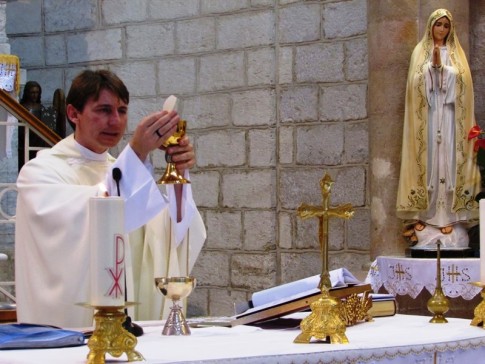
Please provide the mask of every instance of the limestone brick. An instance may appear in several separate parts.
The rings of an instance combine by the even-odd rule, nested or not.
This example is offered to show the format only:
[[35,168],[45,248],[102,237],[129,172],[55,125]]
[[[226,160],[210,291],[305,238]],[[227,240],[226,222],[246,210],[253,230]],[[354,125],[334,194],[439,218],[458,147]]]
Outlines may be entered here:
[[293,131],[293,127],[280,127],[279,130],[279,146],[278,163],[283,164],[288,164],[294,162],[293,153],[294,155]]
[[230,267],[232,267],[232,260],[230,254],[226,252],[206,249],[200,253],[192,273],[193,276],[197,277],[198,284],[201,286],[211,286],[226,287],[230,286]]
[[362,251],[368,251],[370,248],[370,214],[368,210],[361,209],[359,208],[354,210],[354,216],[349,220],[348,225],[348,234],[347,247],[350,249]]
[[278,72],[279,80],[278,80],[280,84],[288,84],[292,82],[293,78],[293,47],[280,47],[278,54]]
[[[296,236],[294,244],[295,248],[300,249],[320,249],[319,232],[319,226],[317,218],[302,219],[298,217],[296,219]],[[345,222],[341,219],[335,217],[329,219],[328,249],[332,251],[335,251],[344,249],[345,235]],[[313,206],[323,206],[321,198],[320,201],[316,200],[309,203],[304,202]]]
[[[154,64],[150,62],[139,62],[135,61],[133,62],[116,65],[110,68],[114,72],[121,78],[126,85],[130,93],[130,97],[145,96],[150,96],[154,97],[156,94],[156,78],[153,76],[156,75],[156,68]],[[144,82],[139,82],[141,78]]]
[[44,17],[45,31],[50,32],[54,32],[74,30],[93,29],[97,23],[97,0],[91,0],[79,1],[77,0],[43,0]]
[[255,7],[260,6],[270,6],[274,5],[276,0],[250,0],[251,6]]
[[110,25],[128,22],[137,22],[145,20],[147,16],[147,0],[139,0],[135,1],[129,0],[104,0],[101,4],[101,10],[104,22]]
[[91,31],[69,35],[67,39],[67,51],[68,63],[73,63],[104,60],[114,60],[121,59],[122,55],[121,34],[121,29],[105,29],[107,30]]
[[244,288],[254,292],[255,291],[271,287],[275,285],[276,269],[275,254],[233,254],[231,261],[231,283],[234,288]]
[[366,80],[368,77],[368,64],[367,37],[363,38],[354,39],[350,40],[345,43],[345,52],[347,61],[345,67],[345,78],[349,81],[355,81]]
[[222,13],[227,12],[244,9],[249,7],[249,0],[201,0],[201,10],[202,14],[218,13]]
[[234,208],[274,208],[276,203],[274,188],[275,180],[274,171],[268,170],[257,171],[227,173],[223,175],[222,186],[222,200],[223,206]]
[[342,120],[353,120],[362,119],[367,117],[367,84],[350,84],[348,85],[343,85],[323,87],[322,88],[320,103],[320,116],[321,120],[329,121]]
[[207,17],[206,18],[194,19],[177,22],[176,39],[177,39],[176,48],[178,53],[194,53],[214,50],[216,46],[215,19]]
[[351,0],[349,1],[345,1],[329,3],[324,6],[324,20],[323,25],[325,37],[329,39],[334,38],[342,38],[365,33],[367,28],[367,0]]
[[154,97],[150,98],[130,98],[130,102],[128,110],[128,118],[127,133],[133,133],[136,126],[143,117],[156,111],[160,110],[162,103],[157,98]]
[[270,89],[262,89],[260,90],[251,90],[239,93],[233,93],[233,107],[232,118],[234,125],[246,126],[267,125],[267,126],[274,125],[276,121],[274,108],[275,104],[275,98],[274,91]]
[[187,300],[187,305],[186,318],[195,317],[200,317],[209,316],[209,301],[210,303],[209,294],[209,289],[196,285],[196,287],[189,296]]
[[275,37],[274,20],[274,11],[259,11],[255,12],[245,13],[234,15],[221,16],[218,21],[217,28],[217,45],[218,49],[230,49],[264,45],[268,45],[274,42]]
[[228,126],[231,120],[231,111],[232,99],[230,95],[226,93],[222,93],[218,94],[208,94],[184,99],[183,104],[183,115],[189,122],[188,128],[193,129]]
[[234,303],[245,302],[249,300],[246,293],[242,291],[231,290],[225,289],[210,289],[210,301],[209,314],[213,314],[213,316],[232,316],[235,314],[234,307]]
[[338,82],[344,80],[343,68],[344,60],[343,43],[316,43],[318,44],[301,45],[296,48],[295,71],[295,77],[298,82]]
[[276,248],[276,235],[275,237],[276,218],[274,212],[270,211],[260,211],[257,210],[253,211],[248,211],[244,213],[244,250],[253,250],[274,251]]
[[294,214],[287,213],[282,211],[279,215],[279,221],[278,225],[279,229],[279,238],[278,242],[280,248],[285,249],[292,249],[294,239],[292,234],[293,230],[293,218]]
[[281,262],[280,264],[281,280],[280,284],[288,283],[297,280],[309,277],[314,275],[321,274],[322,268],[322,260],[319,251],[303,251],[301,252],[285,252],[281,253]]
[[280,20],[278,26],[279,41],[283,43],[312,41],[320,39],[321,33],[321,5],[317,4],[309,4],[304,2],[294,5],[285,7],[280,10],[279,16]]
[[184,18],[194,16],[199,13],[199,0],[148,0],[148,15],[150,19],[170,20],[180,18]]
[[344,150],[344,128],[342,124],[338,123],[326,123],[324,124],[309,126],[301,126],[296,129],[297,134],[296,137],[297,148],[296,159],[297,163],[309,165],[325,165],[329,166],[341,164]]
[[236,166],[242,166],[246,161],[246,154],[245,133],[242,131],[228,131],[222,130],[220,131],[216,131],[206,134],[200,134],[196,141],[195,147],[197,151],[197,161],[199,167],[210,167],[217,166],[221,167]]
[[247,59],[248,69],[247,74],[248,82],[248,86],[263,85],[273,85],[275,82],[275,52],[273,48],[263,48],[259,49],[253,50],[248,50],[247,55]]
[[154,24],[147,24],[127,26],[126,29],[126,51],[128,58],[141,58],[161,56],[173,53],[175,49],[174,32],[174,23],[156,23]]
[[6,32],[9,34],[17,34],[41,32],[42,28],[42,19],[41,0],[32,0],[28,2],[16,1],[9,2],[6,8],[6,15],[7,19],[28,19],[28,21],[8,21],[6,25]]
[[51,36],[45,36],[45,57],[46,65],[64,65],[67,61],[67,53],[65,37],[62,35],[55,35]]
[[192,185],[193,196],[197,206],[199,207],[214,208],[214,209],[218,207],[220,178],[219,172],[213,171],[207,172],[190,172],[190,178]]
[[222,90],[230,88],[241,87],[245,85],[245,77],[244,52],[231,52],[229,53],[208,55],[200,57],[200,69],[198,87],[200,92]]
[[253,129],[255,130],[250,130],[248,134],[249,138],[249,165],[252,167],[268,167],[275,166],[276,161],[276,157],[275,150],[276,146],[274,142],[275,140],[275,129],[263,129],[265,130]]
[[352,164],[365,163],[369,158],[369,145],[368,126],[367,122],[359,122],[345,125],[344,130],[345,136],[343,161],[347,164]]
[[158,78],[159,92],[166,95],[189,94],[194,92],[196,88],[196,65],[195,60],[191,57],[183,57],[185,58],[167,59],[163,59],[158,62]]
[[241,249],[243,245],[242,236],[242,217],[240,212],[235,212],[231,211],[225,212],[209,211],[206,213],[207,235],[207,241],[205,245],[208,248],[233,250],[234,249]]
[[296,87],[286,88],[281,91],[280,113],[280,120],[283,122],[305,122],[318,120],[318,95],[319,91],[317,86],[297,86]]
[[27,67],[38,67],[44,65],[43,50],[43,45],[42,38],[37,36],[31,36],[29,37],[24,37],[11,39],[10,42],[12,54],[14,54],[18,56],[20,60],[20,64],[22,68]]

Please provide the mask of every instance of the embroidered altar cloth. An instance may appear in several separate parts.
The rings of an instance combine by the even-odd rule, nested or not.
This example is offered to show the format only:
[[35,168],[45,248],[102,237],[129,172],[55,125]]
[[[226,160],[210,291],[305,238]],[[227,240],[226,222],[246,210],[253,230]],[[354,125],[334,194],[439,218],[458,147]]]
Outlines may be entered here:
[[[376,292],[383,286],[388,292],[394,295],[408,295],[413,298],[416,298],[424,288],[433,295],[436,287],[437,265],[436,259],[396,257],[380,256],[373,262],[367,275],[366,282],[371,284],[373,291]],[[482,289],[469,283],[480,281],[480,258],[446,259],[442,258],[440,275],[443,293],[448,297],[452,298],[461,297],[466,300],[472,300]]]

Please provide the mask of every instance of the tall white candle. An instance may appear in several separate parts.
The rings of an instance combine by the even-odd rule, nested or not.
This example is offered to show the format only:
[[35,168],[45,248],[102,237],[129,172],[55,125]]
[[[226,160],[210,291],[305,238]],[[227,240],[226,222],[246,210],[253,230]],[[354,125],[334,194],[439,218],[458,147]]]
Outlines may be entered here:
[[479,217],[480,249],[480,282],[485,285],[485,199],[479,199]]
[[124,306],[125,302],[125,260],[124,223],[124,202],[122,198],[116,197],[95,197],[90,199],[89,204],[90,237],[91,259],[90,275],[91,281],[91,297],[90,304],[97,307],[104,306]]

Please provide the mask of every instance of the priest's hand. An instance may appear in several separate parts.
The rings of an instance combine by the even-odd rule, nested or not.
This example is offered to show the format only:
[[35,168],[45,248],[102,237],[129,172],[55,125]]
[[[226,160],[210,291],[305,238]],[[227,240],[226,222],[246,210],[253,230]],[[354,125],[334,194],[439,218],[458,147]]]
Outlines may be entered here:
[[175,163],[176,168],[183,176],[184,171],[193,167],[196,163],[194,148],[186,134],[179,140],[178,145],[174,145],[167,148],[166,151],[171,157],[173,163]]
[[143,163],[150,152],[161,147],[164,142],[166,142],[169,137],[175,133],[180,118],[177,112],[173,111],[160,111],[149,115],[142,119],[135,129],[133,136],[129,143],[133,150]]

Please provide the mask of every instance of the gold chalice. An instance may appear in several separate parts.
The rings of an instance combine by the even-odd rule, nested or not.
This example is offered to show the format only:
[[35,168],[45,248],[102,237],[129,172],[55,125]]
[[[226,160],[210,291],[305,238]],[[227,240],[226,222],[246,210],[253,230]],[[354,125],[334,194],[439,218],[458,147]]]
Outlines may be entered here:
[[162,331],[162,335],[190,335],[191,333],[180,306],[178,305],[178,301],[190,295],[190,294],[196,285],[196,279],[193,277],[164,277],[160,278],[155,278],[155,285],[163,295],[172,300],[173,305]]
[[[165,157],[167,164],[166,169],[163,175],[157,182],[159,184],[186,184],[191,182],[184,178],[177,170],[174,163],[173,163],[170,155],[166,152]],[[186,131],[186,121],[181,118],[177,125],[177,129],[175,133],[167,139],[167,141],[162,146],[166,147],[178,145],[180,139],[185,135]]]

